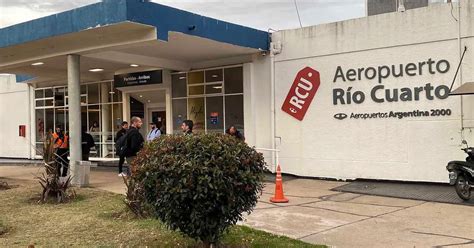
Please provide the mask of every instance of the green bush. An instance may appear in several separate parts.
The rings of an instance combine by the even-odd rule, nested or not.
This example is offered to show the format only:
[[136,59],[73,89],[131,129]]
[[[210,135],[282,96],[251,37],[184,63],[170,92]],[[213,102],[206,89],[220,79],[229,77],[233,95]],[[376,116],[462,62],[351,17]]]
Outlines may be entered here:
[[227,228],[242,220],[244,212],[250,213],[255,206],[263,188],[264,173],[266,169],[263,156],[245,143],[230,136],[217,134],[208,134],[206,135],[180,136],[168,136],[162,137],[146,145],[137,157],[133,164],[134,172],[130,180],[142,185],[144,201],[152,207],[153,211],[152,215],[166,224],[170,229],[177,230],[193,238],[201,240],[207,245],[217,242]]

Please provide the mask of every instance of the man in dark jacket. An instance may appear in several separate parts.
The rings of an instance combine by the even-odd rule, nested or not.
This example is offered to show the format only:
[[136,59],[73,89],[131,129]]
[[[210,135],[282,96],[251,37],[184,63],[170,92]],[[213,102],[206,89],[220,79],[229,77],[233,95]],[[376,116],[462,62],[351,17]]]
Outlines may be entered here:
[[[127,132],[126,142],[127,146],[126,155],[126,159],[129,166],[129,168],[131,168],[131,164],[134,159],[143,146],[144,141],[143,137],[140,133],[139,130],[143,124],[141,118],[137,117],[132,117],[131,120],[131,126]],[[133,172],[133,169],[130,171]]]
[[184,120],[181,126],[182,132],[183,130],[184,135],[192,135],[193,133],[193,127],[194,125],[192,120]]
[[95,147],[95,143],[93,137],[89,134],[86,132],[86,128],[84,126],[82,129],[82,160],[85,161],[89,161],[90,151],[92,147]]
[[[128,122],[124,121],[121,125],[121,129],[117,132],[116,137],[116,142],[123,136],[125,135],[129,127],[128,124]],[[124,174],[123,171],[123,165],[125,161],[125,156],[118,154],[118,150],[117,152],[117,155],[119,155],[119,172],[118,176],[126,176],[125,172]]]

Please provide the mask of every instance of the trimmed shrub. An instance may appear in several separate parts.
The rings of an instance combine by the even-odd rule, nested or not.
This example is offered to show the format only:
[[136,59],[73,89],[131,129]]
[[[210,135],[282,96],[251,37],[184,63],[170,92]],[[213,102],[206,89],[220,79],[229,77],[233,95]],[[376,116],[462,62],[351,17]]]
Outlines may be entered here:
[[134,172],[129,182],[139,183],[142,191],[141,197],[152,209],[152,215],[160,220],[173,230],[178,230],[195,239],[203,241],[206,246],[217,242],[227,228],[244,219],[242,214],[246,212],[250,214],[254,208],[264,186],[263,181],[266,168],[263,156],[245,143],[231,136],[218,134],[208,134],[206,135],[178,136],[164,136],[146,145],[136,158],[132,165]]

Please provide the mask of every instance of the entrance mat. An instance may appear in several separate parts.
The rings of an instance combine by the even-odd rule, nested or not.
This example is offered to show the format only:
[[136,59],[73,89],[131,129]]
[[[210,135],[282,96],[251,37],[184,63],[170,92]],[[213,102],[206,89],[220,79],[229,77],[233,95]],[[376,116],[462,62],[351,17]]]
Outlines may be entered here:
[[467,202],[460,199],[455,192],[454,186],[437,184],[408,183],[400,182],[389,182],[367,181],[356,181],[331,189],[334,191],[381,196],[409,199],[433,202],[437,202],[455,204],[460,204],[474,206],[474,198]]

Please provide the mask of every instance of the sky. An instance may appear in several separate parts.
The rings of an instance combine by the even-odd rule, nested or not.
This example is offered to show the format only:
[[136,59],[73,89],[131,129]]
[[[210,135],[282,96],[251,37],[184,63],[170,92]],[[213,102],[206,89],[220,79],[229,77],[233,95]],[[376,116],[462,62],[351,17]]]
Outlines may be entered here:
[[[294,0],[152,0],[155,2],[181,9],[222,20],[263,30],[273,29],[277,30],[297,28],[300,26]],[[100,1],[98,0],[0,0],[0,28],[65,11]],[[302,24],[302,26],[310,26],[320,24],[361,17],[365,15],[365,0],[296,0]]]

